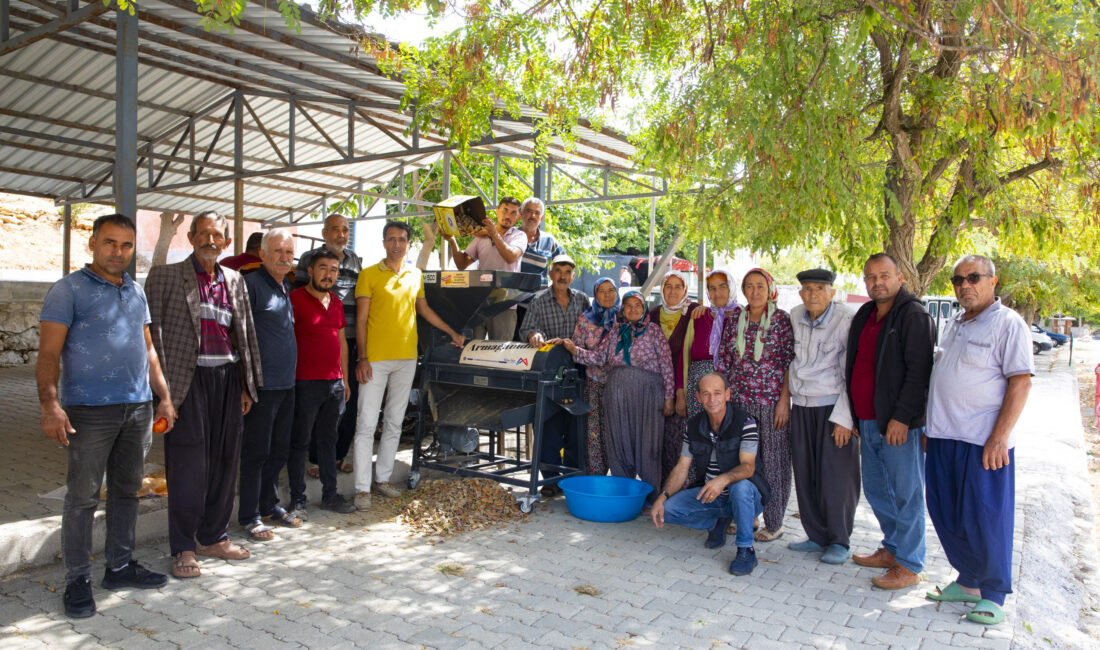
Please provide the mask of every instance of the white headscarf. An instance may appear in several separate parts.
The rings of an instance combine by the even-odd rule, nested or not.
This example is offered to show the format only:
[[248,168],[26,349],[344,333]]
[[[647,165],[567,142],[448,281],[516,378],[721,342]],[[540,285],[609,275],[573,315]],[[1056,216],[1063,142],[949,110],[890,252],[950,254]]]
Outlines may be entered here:
[[[677,313],[685,313],[687,307],[690,302],[687,291],[688,283],[686,275],[680,271],[669,270],[662,279],[660,289],[662,305],[662,310],[666,313],[670,314]],[[684,295],[680,302],[674,305],[669,305],[665,297],[664,287],[667,282],[671,277],[676,277],[680,279],[684,287]]]

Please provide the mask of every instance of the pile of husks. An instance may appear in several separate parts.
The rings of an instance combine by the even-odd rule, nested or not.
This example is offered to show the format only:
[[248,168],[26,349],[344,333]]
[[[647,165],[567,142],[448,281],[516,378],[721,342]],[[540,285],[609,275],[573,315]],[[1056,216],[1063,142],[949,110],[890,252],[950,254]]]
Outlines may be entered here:
[[421,534],[447,537],[500,524],[522,517],[512,493],[491,479],[478,478],[445,481],[441,480],[427,481],[409,496],[409,500],[402,511],[401,518],[409,526]]

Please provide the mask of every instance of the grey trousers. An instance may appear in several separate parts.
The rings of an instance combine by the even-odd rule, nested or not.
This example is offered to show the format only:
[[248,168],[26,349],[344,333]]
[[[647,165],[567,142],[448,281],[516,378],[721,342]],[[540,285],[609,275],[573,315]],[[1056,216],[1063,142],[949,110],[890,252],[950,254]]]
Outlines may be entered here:
[[129,563],[135,544],[135,526],[139,503],[137,493],[141,485],[145,457],[152,441],[152,424],[153,408],[151,402],[97,406],[69,406],[64,409],[75,432],[69,436],[67,486],[62,522],[62,544],[67,583],[84,576],[90,578],[93,522],[105,470],[107,479],[105,556],[107,567],[117,568]]
[[860,441],[854,435],[843,448],[838,448],[832,436],[833,424],[828,420],[834,406],[806,407],[794,405],[790,411],[791,451],[795,481],[795,488],[801,523],[809,539],[823,547],[835,544],[848,547],[854,524],[854,516],[860,493]]

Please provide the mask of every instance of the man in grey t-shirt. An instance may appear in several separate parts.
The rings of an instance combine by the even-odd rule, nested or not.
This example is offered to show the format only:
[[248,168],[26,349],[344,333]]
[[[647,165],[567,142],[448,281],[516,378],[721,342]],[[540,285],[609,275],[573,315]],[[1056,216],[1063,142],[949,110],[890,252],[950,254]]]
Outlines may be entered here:
[[930,600],[976,603],[966,619],[989,626],[1004,621],[1003,605],[1006,594],[1011,592],[1011,572],[1014,517],[1014,427],[1027,399],[1034,369],[1028,326],[1018,314],[1002,305],[994,293],[998,277],[991,259],[971,254],[957,261],[951,281],[963,311],[949,321],[937,353],[930,384],[927,415],[927,509],[950,564],[959,572],[956,581],[927,593]]

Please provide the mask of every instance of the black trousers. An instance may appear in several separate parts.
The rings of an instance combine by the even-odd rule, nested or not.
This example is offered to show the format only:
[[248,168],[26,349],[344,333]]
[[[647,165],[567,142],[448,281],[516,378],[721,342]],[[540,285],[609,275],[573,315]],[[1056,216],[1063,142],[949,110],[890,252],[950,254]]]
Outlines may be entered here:
[[[348,351],[348,366],[345,370],[345,376],[349,378],[349,388],[350,396],[338,425],[335,451],[337,461],[344,461],[355,438],[357,422],[357,405],[359,386],[356,376],[358,353],[356,339],[350,337],[347,341]],[[316,438],[311,436],[309,444],[309,461],[314,464],[318,464]]]
[[238,365],[231,363],[216,367],[196,367],[187,395],[178,410],[178,418],[173,429],[165,435],[165,457],[168,498],[170,550],[173,555],[183,551],[195,551],[196,544],[209,545],[225,540],[232,511],[242,435],[241,380]]
[[287,470],[292,503],[306,502],[305,463],[311,438],[316,446],[323,499],[337,495],[336,445],[338,425],[345,408],[343,383],[341,379],[331,380],[296,380],[294,417]]
[[809,539],[822,546],[837,544],[847,548],[854,525],[854,516],[860,493],[860,454],[859,439],[854,435],[843,448],[838,448],[832,436],[833,424],[828,420],[834,406],[804,407],[795,405],[790,410],[790,439],[796,494],[801,522]]
[[243,441],[241,446],[238,522],[244,526],[272,513],[278,503],[278,487],[279,475],[288,458],[290,437],[294,411],[294,389],[279,390],[261,390],[259,399],[244,418]]

